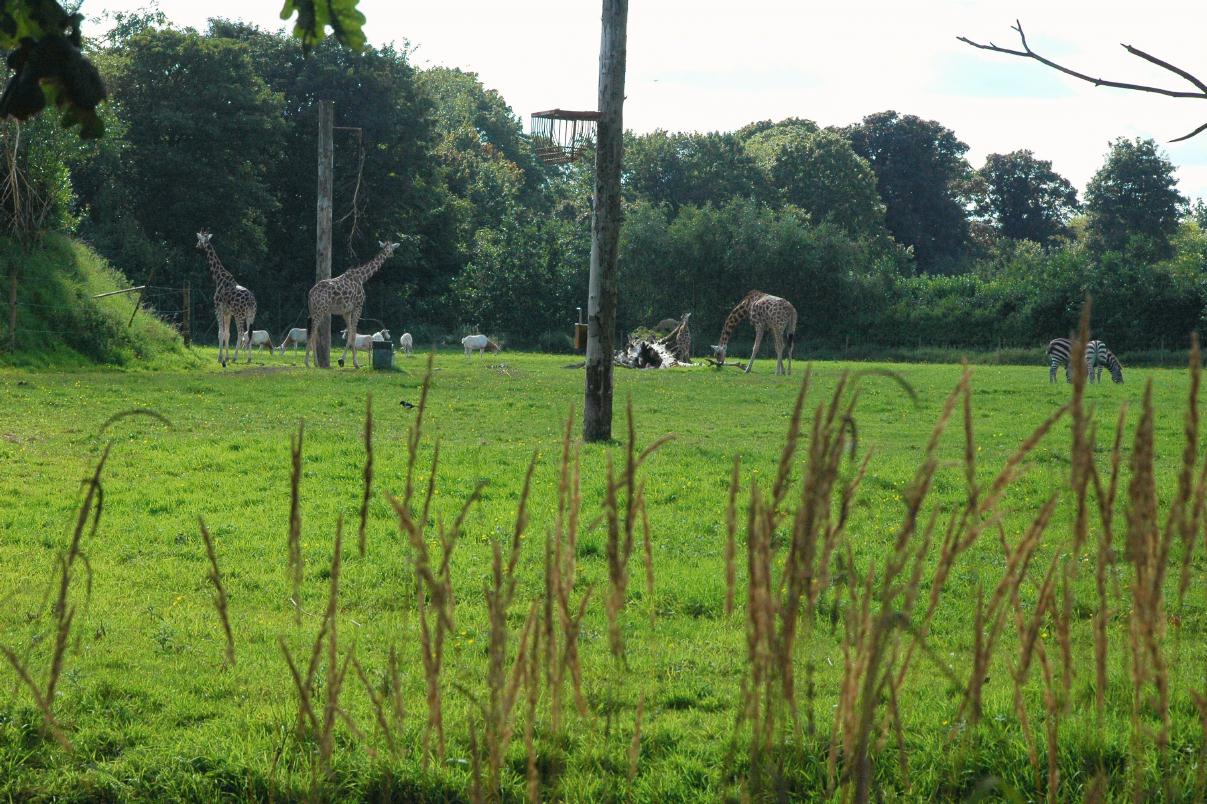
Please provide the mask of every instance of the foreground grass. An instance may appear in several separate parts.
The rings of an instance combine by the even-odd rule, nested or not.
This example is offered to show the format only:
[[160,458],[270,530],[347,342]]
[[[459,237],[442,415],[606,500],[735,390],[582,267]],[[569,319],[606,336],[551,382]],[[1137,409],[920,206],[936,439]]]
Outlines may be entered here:
[[[570,406],[581,401],[582,372],[563,368],[569,358],[514,354],[472,359],[441,353],[431,387],[421,474],[440,440],[434,517],[450,522],[479,479],[487,483],[451,565],[458,610],[446,661],[447,762],[425,768],[418,749],[425,709],[409,547],[382,492],[402,493],[408,431],[420,393],[422,359],[400,359],[402,372],[305,371],[297,359],[260,356],[252,367],[147,373],[0,371],[0,643],[14,648],[44,675],[52,635],[45,594],[80,502],[80,482],[111,438],[100,533],[84,545],[93,576],[91,599],[78,610],[56,709],[75,747],[69,755],[43,733],[39,714],[12,674],[0,693],[0,796],[212,799],[215,795],[458,798],[470,788],[471,695],[482,691],[488,634],[483,589],[489,578],[491,542],[509,540],[526,465],[537,460],[511,627],[518,632],[530,602],[541,596],[544,537],[554,517],[561,435]],[[597,586],[580,638],[589,716],[572,715],[564,744],[539,739],[544,794],[570,799],[686,800],[734,795],[744,753],[729,750],[746,654],[743,616],[725,616],[725,504],[733,455],[741,455],[743,489],[774,476],[800,378],[774,377],[765,361],[749,377],[730,371],[617,372],[618,400],[632,396],[639,448],[668,432],[676,436],[643,469],[653,542],[654,598],[645,597],[636,559],[624,627],[627,667],[611,660],[600,590],[608,576],[603,529],[583,530],[577,549],[580,589]],[[1002,571],[997,538],[985,538],[955,566],[930,635],[933,664],[919,664],[901,704],[909,778],[899,772],[895,749],[883,751],[876,770],[884,790],[921,797],[970,794],[980,787],[1034,792],[1036,779],[1017,728],[1005,660],[990,670],[983,724],[966,734],[956,720],[961,692],[933,663],[966,678],[978,587],[991,591]],[[342,640],[380,684],[391,645],[400,650],[408,715],[402,757],[369,754],[381,745],[364,689],[348,684],[344,705],[369,738],[339,729],[332,775],[315,781],[315,744],[295,736],[296,695],[277,640],[307,656],[325,604],[336,520],[355,522],[360,503],[365,401],[373,394],[376,492],[370,502],[366,556],[345,540],[339,616]],[[859,449],[874,451],[849,527],[853,567],[837,568],[840,581],[882,561],[903,515],[902,500],[945,396],[961,377],[958,365],[894,365],[917,394],[916,405],[890,378],[866,375],[857,412]],[[1084,665],[1060,733],[1062,795],[1079,795],[1102,770],[1116,793],[1124,791],[1131,692],[1122,652],[1112,654],[1108,713],[1101,724],[1093,711],[1091,627],[1093,571],[1080,578],[1074,648]],[[1070,396],[1037,367],[979,366],[972,377],[978,475],[987,484],[1023,439]],[[1173,766],[1160,770],[1187,792],[1195,781],[1200,722],[1185,690],[1203,688],[1207,651],[1202,565],[1195,559],[1196,584],[1169,633],[1174,690]],[[1130,370],[1126,386],[1091,386],[1103,466],[1121,404],[1137,411],[1145,380],[1154,381],[1158,490],[1175,486],[1187,384],[1184,370]],[[824,789],[826,741],[842,665],[842,595],[827,601],[800,658],[816,665],[816,695],[808,704],[821,728],[789,763],[796,793]],[[1005,502],[1004,533],[1013,543],[1052,491],[1068,483],[1068,427],[1063,422],[1032,455]],[[304,576],[299,627],[286,572],[290,479],[289,440],[300,418],[306,420],[301,487]],[[223,633],[213,606],[198,516],[213,534],[229,600],[237,666],[223,667]],[[965,496],[960,434],[946,434],[929,510],[952,510]],[[585,518],[593,521],[604,495],[606,446],[586,446],[581,453]],[[868,364],[819,363],[806,410],[829,398],[841,373]],[[1037,562],[1067,548],[1073,508],[1060,504]],[[523,745],[514,745],[504,785],[508,798],[524,795]],[[155,409],[173,424],[132,417],[97,431],[114,413],[132,408]],[[638,700],[644,700],[640,755],[631,781],[629,754]],[[1119,569],[1118,611],[1127,612],[1125,569]]]

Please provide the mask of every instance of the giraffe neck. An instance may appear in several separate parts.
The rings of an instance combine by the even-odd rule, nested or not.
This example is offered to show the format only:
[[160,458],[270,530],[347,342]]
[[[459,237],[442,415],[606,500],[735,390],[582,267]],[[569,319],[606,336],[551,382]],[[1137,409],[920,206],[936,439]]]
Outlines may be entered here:
[[389,252],[383,250],[370,261],[362,265],[348,270],[347,274],[351,276],[363,284],[366,281],[373,276],[389,256]]
[[763,295],[760,291],[751,291],[732,310],[725,321],[718,345],[722,347],[726,345],[733,332],[741,321],[749,315],[750,307],[754,300]]
[[213,246],[207,243],[205,246],[206,255],[210,270],[216,285],[220,288],[228,286],[233,286],[236,284],[232,274],[223,267],[219,259]]

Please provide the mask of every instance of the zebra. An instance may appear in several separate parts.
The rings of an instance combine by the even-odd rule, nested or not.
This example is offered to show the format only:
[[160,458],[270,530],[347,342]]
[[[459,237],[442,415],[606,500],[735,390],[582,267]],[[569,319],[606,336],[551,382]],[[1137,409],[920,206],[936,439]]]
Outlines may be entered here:
[[[1065,368],[1066,382],[1071,382],[1070,371],[1070,357],[1072,350],[1072,341],[1067,338],[1056,338],[1049,342],[1046,348],[1046,353],[1050,361],[1049,383],[1055,382],[1057,367],[1063,365]],[[1090,354],[1088,348],[1086,355],[1087,363],[1087,368],[1090,364],[1089,360]]]
[[1101,373],[1104,367],[1110,372],[1113,382],[1118,384],[1124,382],[1121,365],[1117,358],[1101,340],[1092,340],[1087,345],[1086,354],[1090,382],[1100,381]]

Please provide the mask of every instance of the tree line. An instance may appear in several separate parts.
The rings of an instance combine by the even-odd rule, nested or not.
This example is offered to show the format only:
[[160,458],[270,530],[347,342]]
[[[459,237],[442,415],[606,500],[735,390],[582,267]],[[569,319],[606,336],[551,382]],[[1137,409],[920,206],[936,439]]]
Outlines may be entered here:
[[[551,168],[540,162],[513,109],[474,74],[451,68],[417,69],[405,47],[368,47],[360,54],[323,40],[304,55],[296,40],[240,23],[214,19],[205,32],[173,28],[157,13],[116,15],[106,35],[84,46],[109,88],[110,103],[99,107],[106,137],[83,142],[38,119],[15,145],[56,204],[55,225],[89,242],[136,283],[192,285],[204,299],[211,280],[194,245],[197,230],[208,229],[224,262],[260,301],[256,326],[278,332],[304,321],[306,290],[313,284],[316,100],[332,99],[336,108],[334,273],[369,259],[379,240],[401,239],[402,247],[373,281],[364,315],[369,322],[414,332],[420,345],[473,326],[520,346],[567,349],[575,306],[584,305],[590,245],[591,160]],[[965,346],[1032,345],[1069,332],[1085,294],[1095,297],[1095,331],[1118,349],[1182,343],[1204,315],[1207,213],[1178,193],[1172,165],[1152,140],[1121,138],[1112,143],[1084,196],[1029,149],[990,155],[979,169],[968,163],[966,143],[937,121],[885,110],[846,127],[822,127],[805,118],[756,122],[732,132],[629,134],[626,139],[619,323],[622,331],[692,311],[697,345],[713,339],[730,307],[752,287],[789,298],[799,309],[802,343]],[[209,310],[201,308],[195,330],[204,339]]]

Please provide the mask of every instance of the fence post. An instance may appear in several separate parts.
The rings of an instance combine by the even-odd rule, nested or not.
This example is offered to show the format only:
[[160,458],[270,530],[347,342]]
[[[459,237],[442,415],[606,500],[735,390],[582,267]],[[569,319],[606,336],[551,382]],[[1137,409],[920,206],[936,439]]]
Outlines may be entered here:
[[183,290],[183,331],[184,343],[186,348],[191,348],[191,285],[187,280]]

